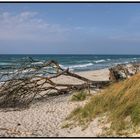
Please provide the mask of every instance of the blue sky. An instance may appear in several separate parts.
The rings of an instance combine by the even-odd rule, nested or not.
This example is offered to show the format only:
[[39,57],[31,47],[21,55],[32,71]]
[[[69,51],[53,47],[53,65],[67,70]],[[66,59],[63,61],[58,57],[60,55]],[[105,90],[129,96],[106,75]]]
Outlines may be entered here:
[[140,3],[0,3],[0,53],[3,54],[9,53],[18,54],[83,54],[140,54]]

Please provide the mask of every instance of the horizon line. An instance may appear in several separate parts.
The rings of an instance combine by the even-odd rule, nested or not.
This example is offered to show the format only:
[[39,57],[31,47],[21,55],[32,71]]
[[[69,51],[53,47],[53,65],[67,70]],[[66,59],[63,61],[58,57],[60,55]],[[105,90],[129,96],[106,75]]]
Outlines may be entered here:
[[53,53],[47,54],[42,54],[44,53],[40,54],[36,54],[32,53],[34,54],[30,54],[24,53],[26,54],[19,54],[21,53],[17,54],[12,54],[7,53],[3,54],[0,54],[1,55],[136,55],[140,55],[140,54],[98,54],[100,53],[94,54],[69,54],[65,53],[67,54],[63,54],[57,53],[59,54],[54,53],[54,54]]

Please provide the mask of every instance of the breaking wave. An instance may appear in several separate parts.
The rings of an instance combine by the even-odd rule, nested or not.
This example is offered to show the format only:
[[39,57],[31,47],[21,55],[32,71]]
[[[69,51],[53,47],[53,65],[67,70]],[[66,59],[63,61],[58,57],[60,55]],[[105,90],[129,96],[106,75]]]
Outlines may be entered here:
[[37,62],[31,63],[35,65],[43,64],[43,62],[39,61],[41,62]]
[[61,67],[65,69],[68,68],[72,69],[77,68],[83,68],[88,67],[93,65],[93,63],[89,63],[85,64],[81,64],[75,65],[66,66],[60,65]]
[[103,59],[95,61],[95,63],[99,63],[104,62],[106,61]]

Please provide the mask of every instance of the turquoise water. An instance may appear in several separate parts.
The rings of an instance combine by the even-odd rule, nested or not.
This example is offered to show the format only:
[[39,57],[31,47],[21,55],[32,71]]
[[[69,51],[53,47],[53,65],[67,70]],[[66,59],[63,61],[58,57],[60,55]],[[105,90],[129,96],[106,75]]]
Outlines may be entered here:
[[31,57],[35,62],[35,64],[40,64],[46,61],[50,60],[54,60],[58,62],[63,68],[70,68],[70,70],[75,71],[82,71],[99,69],[104,68],[110,67],[117,64],[123,63],[136,62],[140,62],[140,55],[51,55],[45,54],[47,55],[0,55],[0,68],[9,68],[13,66],[21,63],[23,59],[28,58],[26,57]]

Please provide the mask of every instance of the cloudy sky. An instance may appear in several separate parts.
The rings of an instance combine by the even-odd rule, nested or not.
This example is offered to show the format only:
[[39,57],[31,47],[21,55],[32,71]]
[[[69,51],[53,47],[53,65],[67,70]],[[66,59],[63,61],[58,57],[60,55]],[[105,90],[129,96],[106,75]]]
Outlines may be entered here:
[[140,3],[79,3],[0,3],[0,54],[140,54]]

